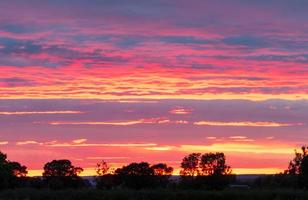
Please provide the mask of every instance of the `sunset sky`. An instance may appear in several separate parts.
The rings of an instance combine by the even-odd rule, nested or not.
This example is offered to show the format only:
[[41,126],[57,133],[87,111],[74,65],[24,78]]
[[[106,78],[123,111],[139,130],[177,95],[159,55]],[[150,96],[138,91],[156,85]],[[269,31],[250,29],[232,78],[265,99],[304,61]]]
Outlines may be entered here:
[[76,165],[85,168],[84,175],[93,174],[93,167],[101,160],[106,160],[113,168],[135,161],[146,161],[152,163],[164,162],[176,168],[177,173],[182,157],[193,152],[224,152],[235,174],[278,173],[287,167],[295,149],[308,142],[308,1],[304,0],[76,0],[0,0],[0,150],[8,154],[8,159],[20,162],[28,167],[30,175],[38,175],[46,162],[56,159],[69,159]]

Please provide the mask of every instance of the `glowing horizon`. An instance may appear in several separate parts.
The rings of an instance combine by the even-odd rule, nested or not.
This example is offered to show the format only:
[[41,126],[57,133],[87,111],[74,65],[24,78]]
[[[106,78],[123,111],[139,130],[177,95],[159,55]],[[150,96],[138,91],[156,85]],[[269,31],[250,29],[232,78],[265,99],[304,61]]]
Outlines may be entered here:
[[[272,168],[258,168],[254,169],[248,168],[234,168],[236,169],[232,169],[232,173],[235,174],[240,175],[258,174],[260,175],[281,173],[286,169]],[[79,175],[82,176],[95,176],[97,175],[95,169],[96,168],[87,168]],[[29,171],[28,172],[28,176],[33,177],[38,176],[42,176],[43,170],[31,170]],[[180,168],[175,168],[174,171],[173,175],[177,176],[180,175]],[[121,167],[123,166],[119,166],[117,167]]]

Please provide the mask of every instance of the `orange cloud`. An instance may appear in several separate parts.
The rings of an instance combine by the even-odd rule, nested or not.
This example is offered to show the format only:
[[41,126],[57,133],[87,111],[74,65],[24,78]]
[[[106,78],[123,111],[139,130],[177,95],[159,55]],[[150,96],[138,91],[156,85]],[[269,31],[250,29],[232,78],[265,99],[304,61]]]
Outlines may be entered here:
[[7,145],[8,143],[8,141],[0,141],[0,145]]
[[99,157],[95,157],[89,156],[91,157],[86,157],[86,159],[91,160],[109,160],[124,159],[128,159],[131,157],[116,157],[118,156],[114,157],[103,157],[97,156]]
[[33,140],[29,140],[27,141],[21,141],[16,143],[16,145],[40,145],[44,144]]
[[291,126],[295,126],[302,125],[302,123],[296,123],[292,124],[288,123],[268,122],[253,122],[249,121],[235,122],[230,122],[212,121],[197,121],[199,122],[194,122],[194,125],[203,126],[201,125],[210,126],[239,126],[256,127],[276,127]]
[[173,149],[173,146],[159,146],[155,147],[148,147],[144,148],[147,150],[156,151],[169,151]]
[[193,111],[191,109],[187,109],[180,107],[176,108],[175,108],[169,111],[171,114],[182,115],[186,115],[191,113]]
[[185,120],[175,120],[177,121],[173,121],[170,123],[179,124],[189,124],[189,122]]
[[63,121],[55,122],[48,122],[48,124],[53,125],[103,125],[122,126],[128,126],[142,124],[186,124],[189,122],[182,120],[180,120],[172,121],[168,119],[164,118],[152,118],[148,119],[144,119],[125,121],[111,121],[99,122],[95,121],[93,122],[89,121],[83,122],[67,122]]
[[230,136],[229,139],[233,140],[231,141],[240,142],[254,142],[255,140],[254,139],[250,139],[245,136]]
[[55,147],[146,147],[157,146],[157,144],[153,143],[53,143],[55,144],[50,144],[46,146]]
[[[172,69],[172,70],[158,66],[141,69],[136,67],[124,67],[115,69],[111,67],[102,69],[97,67],[89,69],[79,65],[69,66],[60,73],[53,69],[38,67],[19,68],[2,66],[4,72],[0,72],[0,77],[11,78],[17,78],[34,81],[41,84],[31,85],[16,86],[13,91],[11,86],[5,85],[1,86],[0,95],[0,99],[61,99],[65,98],[76,99],[92,99],[134,101],[168,99],[195,99],[199,100],[214,99],[247,99],[256,101],[260,100],[277,99],[295,100],[304,99],[308,99],[308,95],[305,88],[301,87],[307,82],[301,77],[305,74],[299,74],[289,77],[289,74],[284,74],[284,81],[281,80],[281,73],[286,73],[283,71],[276,74],[265,75],[253,70],[251,75],[263,78],[262,82],[247,78],[243,80],[237,73],[247,73],[247,63],[226,63],[219,60],[208,60],[214,65],[230,64],[243,65],[237,69],[231,68],[225,71],[223,75],[216,73],[209,74],[208,70],[182,68]],[[281,66],[272,67],[279,72]],[[37,74],[42,74],[42,77],[48,77],[48,79],[38,77]],[[280,89],[284,87],[291,88],[286,91]],[[133,80],[126,77],[134,77]],[[148,81],[158,79],[160,81]],[[251,63],[256,65],[259,63]]]
[[247,137],[245,136],[231,136],[228,138],[233,139],[247,139]]
[[122,126],[126,126],[140,124],[146,123],[142,120],[135,120],[133,121],[126,121],[110,122],[49,122],[50,125],[105,125]]
[[232,142],[234,143],[217,143],[209,145],[181,145],[179,149],[180,151],[191,152],[218,152],[222,151],[227,153],[229,152],[246,153],[267,154],[288,154],[288,155],[293,151],[293,147],[291,146],[282,146],[274,145],[276,146],[268,145],[254,144],[236,143]]
[[79,144],[83,143],[87,141],[87,139],[78,139],[71,141],[75,144]]
[[217,139],[217,137],[211,136],[205,138],[209,140],[213,140]]

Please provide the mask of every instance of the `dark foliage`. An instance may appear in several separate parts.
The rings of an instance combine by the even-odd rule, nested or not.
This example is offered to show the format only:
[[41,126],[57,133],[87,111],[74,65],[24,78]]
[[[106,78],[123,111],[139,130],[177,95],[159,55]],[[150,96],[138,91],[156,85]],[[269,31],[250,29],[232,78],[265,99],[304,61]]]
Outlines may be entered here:
[[300,175],[302,172],[302,162],[304,158],[308,156],[308,147],[303,146],[302,149],[301,147],[302,152],[299,152],[295,150],[295,157],[289,163],[288,169],[284,172],[287,174],[296,175]]
[[150,166],[150,164],[145,162],[140,162],[142,163],[132,163],[128,165],[121,168],[118,168],[115,172],[116,177],[116,181],[117,183],[125,186],[125,187],[137,189],[149,188],[153,186],[154,184],[153,175],[154,177],[154,171]]
[[113,183],[114,183],[118,186],[136,189],[155,188],[159,187],[166,188],[170,182],[169,178],[172,175],[173,169],[172,167],[168,167],[166,164],[162,163],[156,164],[151,166],[150,164],[145,162],[139,163],[132,163],[126,166],[119,168],[115,171],[115,175]]
[[275,175],[266,175],[259,177],[258,178],[254,180],[253,185],[254,187],[259,188],[267,189],[274,188],[298,188],[298,180],[297,176],[292,175],[288,174],[277,174]]
[[96,182],[96,188],[99,189],[108,190],[113,188],[117,186],[115,177],[112,173],[109,166],[106,161],[102,160],[101,162],[97,163],[95,170],[96,169],[97,176],[98,175],[95,180]]
[[98,176],[102,176],[107,174],[110,173],[110,168],[107,163],[106,161],[102,160],[101,162],[97,163],[96,167],[95,169]]
[[200,174],[203,176],[214,176],[214,177],[223,175],[227,175],[231,174],[231,167],[227,165],[226,164],[226,158],[224,154],[225,153],[207,153],[202,155],[200,161],[199,165],[200,169]]
[[199,166],[200,158],[201,154],[199,153],[193,153],[186,156],[184,157],[181,163],[181,166],[182,170],[180,172],[181,175],[184,176],[188,176],[192,177],[198,175],[199,175]]
[[199,153],[193,153],[184,157],[181,165],[182,169],[180,173],[181,173],[181,179],[180,186],[184,188],[190,188],[197,189],[201,188],[208,189],[216,189],[218,190],[226,188],[231,182],[235,180],[235,176],[231,175],[231,167],[226,164],[226,159],[224,153],[207,153],[202,155]]
[[152,165],[151,168],[153,169],[154,175],[154,186],[157,187],[165,188],[169,185],[170,181],[170,178],[173,172],[173,168],[172,167],[168,167],[167,164],[163,163],[157,163],[159,164]]
[[118,189],[105,191],[89,189],[71,190],[65,190],[57,191],[45,189],[40,190],[28,189],[19,189],[15,190],[8,190],[0,192],[0,199],[11,200],[61,200],[308,200],[308,192],[301,190],[293,190],[287,189],[277,190],[233,190],[217,191],[195,190],[188,190],[178,189],[172,190],[170,189],[166,190],[158,189],[138,190]]
[[78,176],[83,170],[82,168],[73,166],[69,160],[53,160],[53,161],[46,163],[44,167],[43,178],[44,181],[49,188],[54,189],[76,188],[85,187],[86,185],[82,178]]
[[120,180],[117,180],[116,176],[112,174],[107,174],[100,176],[96,177],[95,182],[96,180],[96,188],[98,189],[105,190],[109,190],[116,187],[119,183]]
[[301,148],[301,152],[299,152],[295,151],[295,157],[290,162],[288,168],[285,172],[285,174],[289,176],[290,178],[288,179],[297,180],[293,182],[296,182],[295,186],[299,188],[308,188],[308,147],[304,146]]
[[1,152],[0,153],[0,189],[13,188],[17,187],[21,187],[23,184],[23,176],[24,178],[27,174],[27,168],[19,163],[18,162],[14,162],[7,160],[7,155]]
[[[308,157],[307,155],[303,157],[301,164],[301,168],[300,183],[301,186],[307,189],[308,187]],[[307,148],[306,149],[307,151]]]
[[[158,188],[174,190],[181,188],[182,189],[224,190],[228,185],[236,183],[235,176],[231,174],[231,167],[226,164],[226,158],[224,153],[207,153],[203,154],[197,153],[193,153],[184,157],[181,164],[181,178],[178,184],[170,180],[174,168],[168,166],[164,163],[160,163],[152,165],[146,162],[132,163],[117,169],[113,172],[105,161],[98,163],[96,169],[98,175],[96,178],[96,185],[98,189],[111,190],[126,189],[149,189]],[[19,163],[7,160],[7,156],[0,152],[0,189],[5,189],[22,187],[42,189],[46,187],[52,189],[61,189],[80,188],[90,186],[90,182],[78,176],[83,170],[82,168],[73,166],[69,160],[54,160],[45,164],[43,178],[35,177],[26,177],[27,173],[27,168]],[[308,189],[308,147],[302,147],[301,152],[295,152],[295,157],[290,161],[288,169],[284,173],[259,177],[255,181],[250,182],[249,186],[265,189],[283,188]]]

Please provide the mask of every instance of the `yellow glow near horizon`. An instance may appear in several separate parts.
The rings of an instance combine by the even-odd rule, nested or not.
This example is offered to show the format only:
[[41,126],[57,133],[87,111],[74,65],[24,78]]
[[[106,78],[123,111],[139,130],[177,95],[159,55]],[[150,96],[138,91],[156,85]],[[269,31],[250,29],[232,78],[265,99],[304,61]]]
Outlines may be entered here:
[[[232,173],[235,174],[239,175],[248,174],[275,174],[280,173],[284,171],[284,169],[276,168],[232,168]],[[79,175],[82,176],[95,176],[96,174],[96,172],[94,168],[84,168],[84,171]],[[28,176],[33,177],[38,176],[42,176],[43,170],[28,170]],[[173,175],[180,175],[180,168],[175,168],[174,171]]]

